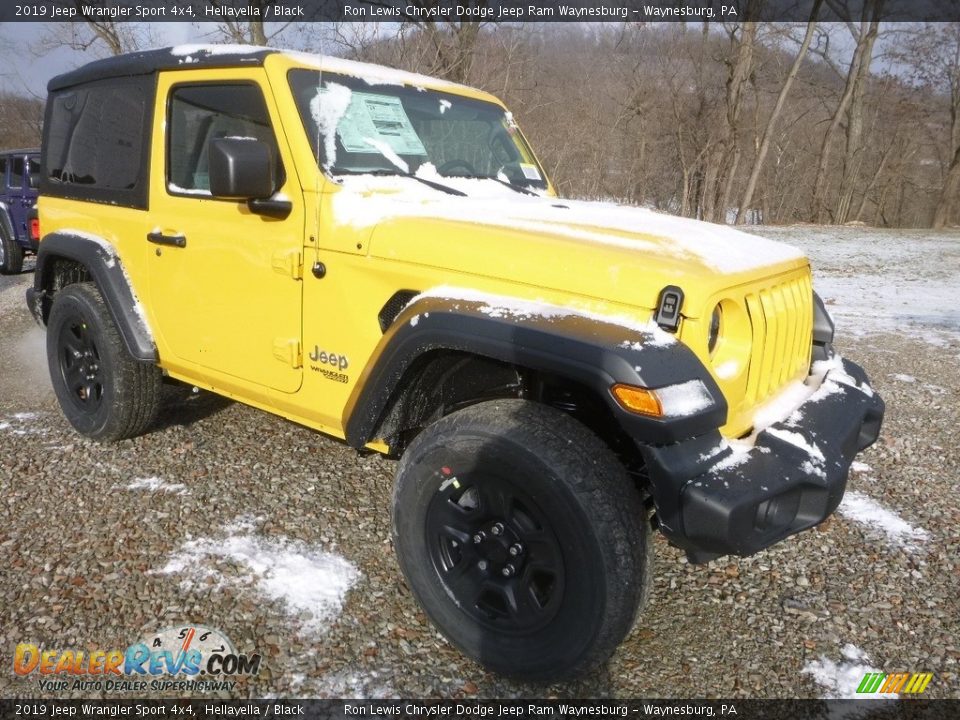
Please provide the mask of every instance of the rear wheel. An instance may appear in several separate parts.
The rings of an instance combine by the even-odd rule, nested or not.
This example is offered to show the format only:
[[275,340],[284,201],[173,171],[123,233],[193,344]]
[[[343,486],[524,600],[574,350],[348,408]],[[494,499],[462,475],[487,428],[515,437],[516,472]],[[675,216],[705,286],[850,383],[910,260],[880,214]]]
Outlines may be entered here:
[[649,527],[637,492],[614,454],[584,426],[557,410],[525,401],[506,400],[480,403],[447,416],[424,430],[405,452],[398,469],[394,502],[394,534],[399,562],[417,599],[440,630],[463,652],[497,673],[532,679],[556,679],[579,674],[606,660],[631,628],[648,580],[647,551]]
[[16,274],[22,271],[24,255],[23,249],[7,231],[2,223],[0,223],[0,274]]
[[52,383],[62,410],[75,429],[82,434],[98,440],[119,440],[139,435],[147,429],[156,417],[161,397],[161,372],[155,365],[138,361],[129,355],[98,289],[91,283],[78,283],[66,287],[55,295],[47,327],[47,356]]

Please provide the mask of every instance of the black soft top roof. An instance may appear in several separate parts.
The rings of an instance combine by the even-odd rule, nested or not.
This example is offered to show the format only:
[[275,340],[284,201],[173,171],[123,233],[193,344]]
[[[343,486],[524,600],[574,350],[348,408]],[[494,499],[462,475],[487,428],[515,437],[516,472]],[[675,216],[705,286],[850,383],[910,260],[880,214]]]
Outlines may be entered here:
[[74,70],[57,76],[50,80],[47,87],[49,92],[102,79],[145,75],[168,69],[193,69],[244,66],[261,66],[267,56],[278,51],[274,49],[256,46],[185,45],[181,46],[135,52],[94,61]]

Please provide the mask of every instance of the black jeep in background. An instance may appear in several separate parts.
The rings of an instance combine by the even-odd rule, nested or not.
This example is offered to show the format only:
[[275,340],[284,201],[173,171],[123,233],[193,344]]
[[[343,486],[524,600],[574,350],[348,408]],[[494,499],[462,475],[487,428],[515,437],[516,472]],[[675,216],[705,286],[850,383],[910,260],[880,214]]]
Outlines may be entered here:
[[21,272],[25,253],[37,251],[38,233],[31,233],[31,222],[35,221],[34,208],[37,200],[40,169],[40,153],[38,149],[0,150],[0,274],[13,274]]

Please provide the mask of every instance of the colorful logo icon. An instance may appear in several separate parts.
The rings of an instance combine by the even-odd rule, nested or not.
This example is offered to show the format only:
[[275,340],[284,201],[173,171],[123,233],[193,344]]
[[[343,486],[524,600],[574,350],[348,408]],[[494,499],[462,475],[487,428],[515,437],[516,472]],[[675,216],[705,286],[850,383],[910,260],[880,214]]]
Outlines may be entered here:
[[871,694],[875,693],[892,694],[922,694],[933,677],[933,673],[877,673],[866,673],[856,691],[859,694]]

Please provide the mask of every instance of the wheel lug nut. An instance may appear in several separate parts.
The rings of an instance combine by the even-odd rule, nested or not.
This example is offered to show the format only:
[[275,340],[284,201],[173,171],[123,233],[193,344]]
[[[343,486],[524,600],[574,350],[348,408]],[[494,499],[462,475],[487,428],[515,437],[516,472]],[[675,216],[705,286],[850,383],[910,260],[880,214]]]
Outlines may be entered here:
[[499,536],[503,531],[503,525],[500,523],[496,523],[491,529],[492,535]]
[[523,548],[519,543],[515,543],[510,547],[508,551],[511,556],[515,557],[519,555],[523,552]]
[[487,570],[488,564],[486,560],[480,560],[477,565],[480,570],[483,571]]
[[474,544],[480,544],[482,541],[484,536],[482,532],[475,534],[472,539]]
[[515,572],[515,567],[511,564],[506,564],[501,571],[503,576],[507,577],[511,577]]

